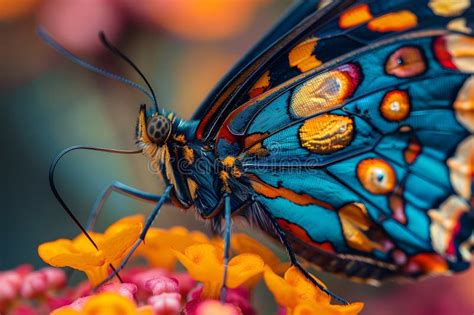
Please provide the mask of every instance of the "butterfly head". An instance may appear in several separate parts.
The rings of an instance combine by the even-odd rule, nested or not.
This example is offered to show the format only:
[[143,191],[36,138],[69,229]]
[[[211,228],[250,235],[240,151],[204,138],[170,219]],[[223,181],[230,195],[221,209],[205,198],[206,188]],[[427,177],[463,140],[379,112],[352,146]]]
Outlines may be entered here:
[[163,145],[168,139],[171,133],[171,121],[165,116],[158,113],[154,113],[151,117],[147,119],[146,126],[146,131],[149,139],[154,143],[158,145]]
[[138,147],[144,151],[144,153],[153,153],[166,144],[172,132],[173,126],[173,119],[170,115],[160,112],[147,113],[146,106],[142,105],[140,109],[137,123],[136,134],[137,143]]

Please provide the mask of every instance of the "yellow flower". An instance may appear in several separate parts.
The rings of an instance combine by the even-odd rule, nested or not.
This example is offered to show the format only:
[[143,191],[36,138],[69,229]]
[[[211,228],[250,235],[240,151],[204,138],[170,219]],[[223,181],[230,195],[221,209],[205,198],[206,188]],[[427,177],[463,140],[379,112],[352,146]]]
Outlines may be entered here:
[[[182,265],[186,268],[193,279],[203,283],[203,289],[201,297],[206,298],[215,299],[219,297],[220,290],[222,286],[224,268],[223,261],[223,249],[217,246],[209,244],[198,244],[186,248],[183,253],[175,250],[174,253]],[[232,258],[229,262],[227,277],[227,287],[231,288],[235,288],[242,285],[251,278],[259,274],[263,271],[264,263],[260,257],[254,254],[242,254]]]
[[[315,286],[295,267],[290,267],[286,272],[283,278],[274,273],[271,269],[267,267],[264,272],[264,279],[267,286],[274,296],[278,304],[286,308],[288,315],[311,315],[315,314],[320,315],[354,315],[359,313],[363,307],[363,303],[353,303],[349,305],[330,305],[331,298],[325,293]],[[321,281],[315,278],[319,283],[325,287]]]
[[[279,258],[268,248],[261,244],[256,240],[243,233],[236,233],[232,235],[231,243],[231,247],[239,254],[248,253],[255,254],[261,257],[267,266],[269,267],[278,274],[283,274],[287,270],[290,265],[288,262],[281,262]],[[260,279],[260,275],[256,275],[246,283],[247,288],[251,290],[255,287]]]
[[267,266],[269,266],[272,270],[278,274],[283,274],[290,266],[289,262],[282,262],[271,250],[260,243],[256,240],[243,233],[234,233],[232,237],[231,244],[232,248],[239,254],[246,253],[250,253],[255,254],[261,257]]
[[208,237],[203,233],[195,231],[190,232],[186,228],[177,226],[166,230],[155,228],[150,228],[145,238],[145,242],[139,246],[135,254],[146,258],[151,266],[163,268],[170,271],[174,270],[176,262],[176,258],[174,254],[173,249],[183,252],[185,248],[195,244],[208,243],[209,241]]
[[354,303],[347,305],[318,305],[300,304],[296,306],[293,312],[293,315],[354,315],[359,314],[363,307],[363,303],[356,302],[358,303]]
[[137,308],[133,301],[116,293],[106,292],[91,297],[86,301],[81,310],[77,310],[70,306],[62,307],[52,312],[51,315],[153,315],[153,311],[151,306]]
[[72,240],[62,239],[41,244],[38,249],[39,256],[47,263],[56,267],[70,267],[85,272],[92,286],[96,286],[107,277],[110,264],[116,266],[120,263],[137,240],[142,228],[143,216],[134,216],[122,219],[112,225],[103,234],[99,233],[89,232],[92,238],[98,246],[99,250],[96,249],[83,234]]

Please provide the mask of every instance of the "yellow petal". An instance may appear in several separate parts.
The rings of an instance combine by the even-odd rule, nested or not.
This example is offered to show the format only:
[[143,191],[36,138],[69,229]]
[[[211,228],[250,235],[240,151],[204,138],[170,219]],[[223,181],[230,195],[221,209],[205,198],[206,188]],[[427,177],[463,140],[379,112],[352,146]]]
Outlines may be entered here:
[[82,313],[68,306],[64,306],[66,307],[61,307],[51,312],[50,315],[79,315]]
[[153,307],[149,305],[144,306],[140,307],[137,310],[137,315],[153,315],[154,313]]
[[300,304],[295,307],[293,311],[293,315],[358,315],[363,308],[364,304],[359,302],[355,302],[357,303],[352,303],[348,305],[320,305]]
[[200,244],[191,246],[185,249],[184,254],[178,251],[174,250],[176,256],[182,265],[186,268],[193,279],[202,282],[218,282],[222,281],[223,269],[223,251],[216,247],[210,244]]
[[[329,295],[328,295],[317,287],[300,272],[296,267],[292,266],[286,272],[284,276],[285,281],[291,286],[297,295],[299,303],[307,302],[314,303],[329,304],[331,299]],[[321,285],[326,288],[326,286],[320,280],[313,276],[314,279]]]
[[104,280],[106,279],[109,273],[109,264],[103,264],[103,265],[93,268],[89,268],[85,270],[83,270],[85,273],[92,287],[96,287],[98,285]]
[[[204,286],[203,288],[202,297],[209,298],[217,298],[222,285],[224,268],[223,261],[223,250],[216,246],[209,244],[197,244],[184,249],[184,253],[174,250],[175,255],[180,262],[188,271],[191,277],[197,281],[202,282]],[[229,263],[227,281],[227,287],[234,288],[243,284],[256,275],[262,272],[264,265],[263,260],[256,255],[250,254],[242,254],[231,259]]]
[[104,234],[113,234],[121,230],[121,227],[124,226],[143,225],[144,223],[144,216],[142,215],[131,215],[133,216],[128,216],[121,219],[117,221],[111,225],[107,228]]
[[273,272],[270,267],[265,267],[264,272],[264,280],[268,288],[273,295],[276,301],[279,305],[292,308],[298,303],[297,298],[296,292],[293,287],[288,284],[284,279]]
[[227,286],[230,288],[235,288],[243,284],[250,279],[259,274],[263,271],[264,266],[264,262],[258,255],[252,254],[242,254],[233,258],[229,261],[227,279]]
[[116,262],[121,261],[138,239],[142,229],[142,222],[130,222],[130,224],[120,224],[113,226],[112,230],[107,230],[104,236],[104,240],[99,243],[99,248],[108,263]]
[[[75,237],[72,241],[73,247],[79,252],[88,252],[95,253],[98,251],[97,250],[87,237],[83,234],[79,234],[79,235]],[[94,241],[97,245],[98,244],[104,239],[103,234],[99,233],[95,233],[90,231],[88,233]]]
[[232,248],[238,253],[251,253],[260,256],[267,265],[273,269],[278,275],[288,269],[290,263],[282,263],[278,257],[268,248],[263,245],[256,240],[243,233],[235,233],[232,237],[231,244]]
[[164,268],[171,271],[174,270],[176,259],[172,250],[173,249],[183,252],[188,247],[197,244],[207,243],[210,241],[205,234],[196,231],[190,232],[185,227],[174,227],[167,230],[152,228],[150,229],[145,239],[145,243],[138,248],[137,255],[145,257],[152,266]]
[[80,252],[75,248],[70,240],[62,239],[56,241],[44,243],[38,247],[38,255],[47,263],[56,267],[66,267],[66,266],[83,271],[88,269],[100,266],[104,263],[104,258],[97,252]]
[[86,315],[135,315],[137,312],[135,304],[131,300],[116,293],[108,292],[93,296],[89,299],[88,299],[83,308],[83,314]]
[[161,239],[161,237],[165,232],[160,229],[156,228],[150,228],[145,238],[145,242],[141,244],[135,252],[135,256],[140,256],[145,258],[151,266],[165,269],[171,271],[175,270],[176,258],[173,252],[172,252],[170,244],[165,244]]

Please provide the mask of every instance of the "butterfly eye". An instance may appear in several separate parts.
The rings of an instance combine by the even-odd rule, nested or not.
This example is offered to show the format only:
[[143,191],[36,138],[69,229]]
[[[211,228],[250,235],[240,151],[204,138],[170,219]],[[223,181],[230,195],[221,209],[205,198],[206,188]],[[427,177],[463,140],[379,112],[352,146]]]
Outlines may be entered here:
[[164,144],[168,138],[171,130],[171,124],[169,120],[165,117],[161,115],[156,115],[151,117],[147,123],[147,133],[149,137],[154,143],[159,144]]

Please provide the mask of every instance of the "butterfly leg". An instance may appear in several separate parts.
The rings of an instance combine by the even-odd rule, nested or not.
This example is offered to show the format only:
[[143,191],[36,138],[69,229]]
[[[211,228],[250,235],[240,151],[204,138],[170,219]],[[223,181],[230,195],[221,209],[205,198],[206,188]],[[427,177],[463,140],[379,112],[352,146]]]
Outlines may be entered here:
[[220,294],[220,299],[221,303],[225,303],[227,290],[226,284],[228,267],[230,247],[231,231],[232,233],[231,224],[232,226],[231,217],[231,211],[230,196],[227,192],[224,196],[224,205],[225,209],[224,210],[225,226],[223,238],[224,238],[224,266],[223,281],[223,285]]
[[156,216],[163,205],[167,201],[169,197],[170,192],[173,186],[169,185],[164,192],[160,198],[157,204],[147,218],[144,226],[140,234],[139,238],[132,247],[129,251],[126,256],[110,275],[97,286],[96,288],[101,286],[109,281],[122,269],[123,269],[126,264],[135,251],[138,247],[144,240],[148,231],[152,224]]
[[280,226],[271,215],[267,213],[275,230],[281,242],[286,249],[290,259],[291,264],[300,270],[301,273],[316,286],[321,290],[336,300],[343,304],[349,304],[348,301],[325,288],[318,282],[301,266],[296,257],[295,253],[292,248],[287,239],[286,234],[281,228]]
[[89,214],[87,223],[86,228],[88,231],[93,230],[94,226],[99,215],[106,202],[110,196],[112,192],[116,192],[123,195],[144,201],[154,203],[158,202],[160,200],[161,196],[145,192],[117,181],[115,181],[105,189],[102,192],[98,197],[91,209]]

